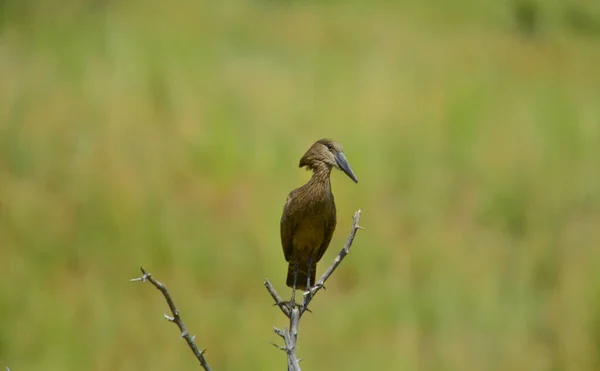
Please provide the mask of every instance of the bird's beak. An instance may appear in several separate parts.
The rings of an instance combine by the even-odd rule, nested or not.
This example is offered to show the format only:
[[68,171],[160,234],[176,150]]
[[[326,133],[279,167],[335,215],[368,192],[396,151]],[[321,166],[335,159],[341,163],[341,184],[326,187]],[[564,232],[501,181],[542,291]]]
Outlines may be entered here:
[[335,155],[336,162],[339,168],[347,175],[356,183],[358,183],[358,180],[352,170],[343,152],[340,152]]

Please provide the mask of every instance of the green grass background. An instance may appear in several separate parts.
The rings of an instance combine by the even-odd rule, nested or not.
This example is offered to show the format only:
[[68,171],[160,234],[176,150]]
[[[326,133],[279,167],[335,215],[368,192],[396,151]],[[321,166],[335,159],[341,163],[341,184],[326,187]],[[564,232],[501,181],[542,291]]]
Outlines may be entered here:
[[594,2],[544,2],[537,32],[530,37],[517,33],[509,1],[281,1],[269,0],[189,1],[6,1],[0,2],[0,364],[14,370],[198,370],[198,364],[173,325],[161,318],[168,309],[161,295],[149,285],[128,282],[142,265],[169,287],[188,326],[215,370],[283,370],[286,356],[268,343],[280,341],[271,328],[287,324],[261,283],[268,276],[282,294],[290,295],[284,283],[287,266],[279,242],[279,218],[287,193],[310,177],[296,165],[309,144],[323,136],[340,140],[360,182],[357,186],[338,171],[331,176],[338,207],[338,229],[319,269],[319,275],[345,242],[354,210],[363,209],[362,226],[352,251],[301,323],[298,352],[305,370],[600,370],[600,49],[596,35],[570,28],[560,15],[567,3],[584,7],[586,14],[599,14]]

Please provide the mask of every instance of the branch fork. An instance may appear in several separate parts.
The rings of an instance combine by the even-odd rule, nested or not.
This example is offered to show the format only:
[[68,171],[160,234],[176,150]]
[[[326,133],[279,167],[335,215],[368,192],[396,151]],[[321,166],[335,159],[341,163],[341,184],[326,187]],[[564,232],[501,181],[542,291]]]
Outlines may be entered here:
[[326,288],[323,286],[349,252],[358,229],[365,229],[358,224],[361,214],[361,210],[358,210],[353,217],[353,222],[351,230],[347,240],[344,246],[332,263],[319,279],[310,289],[303,293],[303,298],[302,303],[296,306],[292,307],[289,302],[283,301],[269,280],[265,280],[264,285],[275,302],[282,312],[290,321],[289,329],[287,328],[282,329],[274,328],[274,332],[284,340],[285,345],[281,346],[271,343],[278,348],[286,352],[288,359],[288,371],[301,371],[299,364],[300,360],[296,357],[295,352],[298,334],[298,328],[300,319],[305,312],[310,312],[308,306],[319,290]]

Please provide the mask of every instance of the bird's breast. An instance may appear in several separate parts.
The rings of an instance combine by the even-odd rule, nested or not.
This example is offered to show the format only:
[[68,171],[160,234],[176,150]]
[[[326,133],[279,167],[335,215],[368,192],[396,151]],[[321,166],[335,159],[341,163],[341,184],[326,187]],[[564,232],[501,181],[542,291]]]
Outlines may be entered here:
[[333,206],[331,202],[322,202],[320,203],[315,203],[303,210],[302,214],[297,220],[297,227],[293,237],[293,244],[296,250],[305,250],[303,249],[316,250],[321,246],[325,237],[325,229],[327,224],[331,222],[332,217],[335,218]]

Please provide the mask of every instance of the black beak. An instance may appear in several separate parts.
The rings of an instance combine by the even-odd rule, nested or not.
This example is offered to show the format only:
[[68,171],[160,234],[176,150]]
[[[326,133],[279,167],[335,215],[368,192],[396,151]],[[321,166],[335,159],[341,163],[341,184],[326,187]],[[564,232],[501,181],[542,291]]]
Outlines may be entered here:
[[352,170],[343,152],[340,152],[335,155],[336,162],[339,168],[347,175],[356,183],[358,183],[358,180]]

